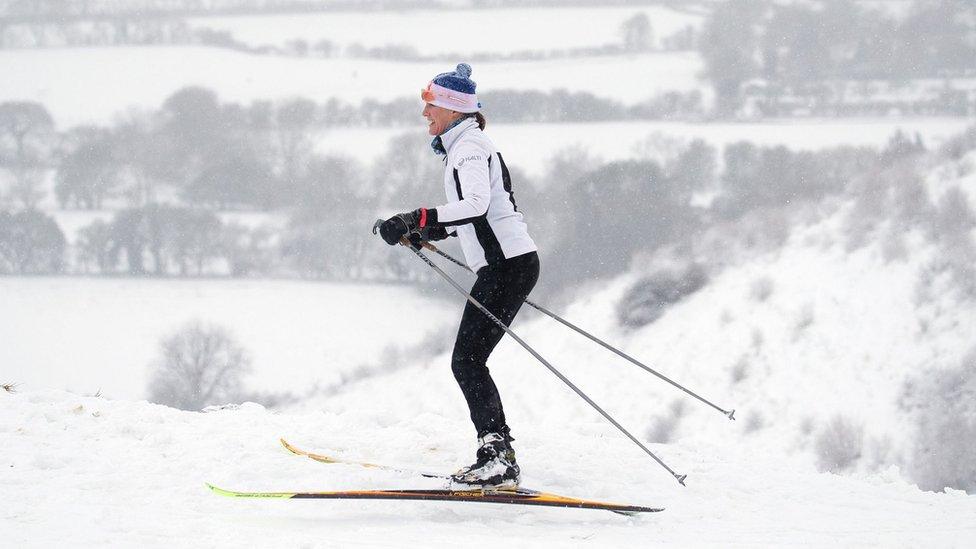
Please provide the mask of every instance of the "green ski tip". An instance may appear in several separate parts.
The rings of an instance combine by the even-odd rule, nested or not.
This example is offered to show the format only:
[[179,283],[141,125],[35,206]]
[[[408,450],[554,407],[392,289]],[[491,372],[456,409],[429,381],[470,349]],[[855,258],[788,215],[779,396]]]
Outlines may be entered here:
[[296,494],[293,492],[240,492],[223,489],[209,483],[205,483],[210,490],[214,493],[225,497],[242,498],[271,498],[286,499],[294,497]]

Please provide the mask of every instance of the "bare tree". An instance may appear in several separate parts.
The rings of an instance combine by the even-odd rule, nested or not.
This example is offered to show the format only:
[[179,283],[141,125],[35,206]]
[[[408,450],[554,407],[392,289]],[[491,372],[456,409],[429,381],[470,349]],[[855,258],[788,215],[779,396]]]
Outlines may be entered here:
[[51,145],[50,140],[54,133],[54,123],[52,117],[43,105],[35,102],[0,102],[0,162],[30,167],[41,161],[44,154]]
[[716,96],[716,108],[720,116],[729,116],[740,106],[740,85],[761,72],[754,55],[754,51],[758,42],[756,26],[764,7],[763,3],[756,0],[735,0],[718,5],[705,25],[700,38],[699,48],[705,67],[705,74],[712,83]]
[[307,164],[312,148],[311,131],[316,118],[316,104],[309,99],[294,99],[278,106],[275,114],[276,126],[275,137],[281,164],[281,174],[286,186],[293,187],[301,174],[302,167]]
[[90,210],[102,208],[104,200],[112,195],[118,184],[118,171],[122,161],[115,152],[111,130],[96,127],[82,126],[71,131],[69,138],[72,142],[72,149],[63,159],[58,169],[56,189],[56,195],[62,208],[73,206]]
[[976,452],[976,347],[973,347],[955,367],[937,368],[920,374],[906,381],[899,405],[914,418],[916,431],[907,469],[916,483],[924,490],[940,491],[947,487],[966,491],[971,494],[976,493],[976,462],[972,459]]
[[864,453],[864,430],[862,425],[846,416],[836,415],[828,422],[817,436],[815,442],[815,451],[817,458],[817,468],[823,472],[841,472],[853,469]]
[[78,267],[85,273],[94,272],[105,274],[113,272],[118,261],[116,256],[113,252],[112,231],[111,225],[98,219],[78,231],[77,254]]
[[32,210],[25,210],[12,214],[0,210],[0,274],[46,274],[62,272],[64,266],[64,254],[66,243],[64,234],[54,219],[43,213]]
[[650,20],[646,13],[640,12],[625,20],[621,25],[621,33],[623,38],[624,48],[628,51],[646,51],[652,48],[653,44],[653,34]]
[[0,105],[0,166],[4,167],[12,174],[14,181],[10,197],[20,203],[27,209],[33,209],[45,195],[41,188],[43,183],[43,165],[50,153],[55,135],[53,119],[43,105],[33,102],[5,102]]
[[250,371],[250,361],[246,350],[237,343],[226,329],[215,325],[209,325],[196,321],[192,321],[161,341],[159,358],[154,365],[154,372],[150,384],[150,401],[186,410],[198,410],[208,405],[238,400],[243,393],[242,376]]

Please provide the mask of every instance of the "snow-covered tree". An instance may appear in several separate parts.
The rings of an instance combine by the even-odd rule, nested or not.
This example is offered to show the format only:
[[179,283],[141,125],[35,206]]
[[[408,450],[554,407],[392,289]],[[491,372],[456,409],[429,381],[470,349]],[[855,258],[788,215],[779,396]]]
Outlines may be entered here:
[[154,373],[150,383],[150,401],[186,410],[198,410],[208,405],[236,401],[242,393],[242,378],[250,369],[250,361],[246,350],[238,344],[227,330],[219,326],[205,324],[198,321],[191,321],[171,335],[163,339],[160,345],[160,355],[154,366]]

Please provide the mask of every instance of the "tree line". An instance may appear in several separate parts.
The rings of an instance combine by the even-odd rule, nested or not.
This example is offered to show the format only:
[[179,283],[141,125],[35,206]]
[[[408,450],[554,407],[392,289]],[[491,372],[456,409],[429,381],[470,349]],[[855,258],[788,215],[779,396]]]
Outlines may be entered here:
[[[43,109],[0,106],[0,114],[15,112],[20,116],[0,116],[0,177],[5,177],[4,213],[0,220],[0,272],[8,274],[73,273],[144,276],[279,276],[342,280],[426,280],[430,274],[408,254],[396,254],[377,244],[368,229],[375,218],[408,208],[441,203],[441,164],[428,148],[429,137],[422,132],[397,135],[367,163],[315,151],[316,105],[310,101],[260,102],[247,107],[220,103],[212,92],[194,87],[172,95],[157,112],[131,117],[112,127],[81,127],[58,133]],[[864,174],[926,149],[917,136],[897,135],[883,151],[847,146],[816,152],[733,143],[720,152],[702,141],[657,144],[654,156],[604,163],[572,148],[549,160],[547,172],[534,179],[512,165],[516,201],[529,218],[546,257],[548,283],[567,283],[624,272],[635,256],[689,243],[708,231],[836,195]],[[51,216],[38,210],[44,190],[31,182],[51,181],[61,210],[91,210],[94,221],[66,236]],[[766,238],[779,234],[776,223],[765,226]]]
[[767,0],[731,0],[717,5],[707,20],[699,40],[699,48],[706,66],[706,76],[716,92],[718,113],[730,114],[741,107],[748,91],[747,83],[760,86],[751,92],[765,100],[763,107],[775,114],[777,108],[785,109],[791,99],[802,98],[805,104],[843,103],[824,82],[880,80],[902,83],[912,79],[968,77],[976,74],[976,48],[973,7],[971,2],[948,0],[916,0],[901,18],[852,0],[822,0],[806,3],[780,3]]
[[[385,102],[366,100],[357,106],[332,98],[322,103],[300,98],[277,102],[256,101],[248,105],[221,102],[212,90],[192,87],[175,92],[156,111],[127,116],[112,127],[84,125],[59,133],[49,112],[40,103],[25,101],[0,102],[0,169],[11,182],[6,199],[32,209],[41,200],[45,174],[55,171],[55,196],[61,208],[101,210],[109,199],[139,206],[174,195],[180,200],[218,209],[273,210],[321,200],[317,181],[344,175],[344,171],[363,169],[338,160],[312,154],[316,135],[334,128],[415,126],[419,110],[417,100],[404,98]],[[630,106],[586,93],[501,90],[482,95],[494,123],[563,122],[646,119],[694,118],[702,116],[701,97],[697,92],[664,94],[660,97]]]
[[420,53],[413,45],[394,43],[377,46],[367,46],[357,42],[342,45],[325,36],[315,40],[296,38],[279,43],[253,44],[241,41],[228,31],[190,25],[187,19],[176,17],[119,17],[79,21],[47,20],[28,23],[0,23],[0,49],[72,47],[158,45],[196,45],[226,49],[248,54],[305,58],[334,58],[338,57],[405,62],[435,62],[456,63],[459,58],[472,62],[534,61],[596,57],[659,51],[689,51],[695,49],[698,34],[694,26],[688,26],[656,42],[648,16],[639,12],[621,22],[618,40],[598,45],[567,48],[529,49],[506,52],[491,51],[469,52],[446,51],[429,54]]
[[0,5],[0,22],[23,22],[81,20],[127,17],[146,19],[180,16],[271,14],[282,13],[305,13],[335,11],[373,11],[383,9],[429,9],[434,6],[447,8],[439,1],[399,0],[328,0],[324,1],[304,0],[128,0],[124,2],[104,0],[1,0]]

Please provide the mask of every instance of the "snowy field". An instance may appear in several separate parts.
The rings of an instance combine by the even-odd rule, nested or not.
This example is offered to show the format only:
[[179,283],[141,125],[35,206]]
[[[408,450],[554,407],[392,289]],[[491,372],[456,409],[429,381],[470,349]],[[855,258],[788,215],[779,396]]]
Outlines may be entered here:
[[[425,298],[405,287],[288,281],[92,279],[76,278],[0,278],[0,340],[8,343],[0,346],[0,382],[17,381],[30,388],[43,387],[66,389],[85,394],[101,393],[112,398],[144,399],[160,340],[193,319],[227,327],[252,357],[253,373],[245,379],[245,387],[254,390],[306,392],[315,386],[327,387],[362,365],[378,362],[387,346],[405,346],[417,343],[431,330],[454,329],[459,309],[436,299]],[[402,318],[419,309],[429,321],[414,329],[403,330]]]
[[[215,412],[182,412],[141,402],[81,396],[45,388],[45,380],[28,379],[16,394],[0,393],[0,477],[8,503],[0,511],[4,541],[15,547],[47,547],[69,539],[74,546],[146,546],[468,547],[529,546],[582,547],[972,547],[976,542],[976,499],[960,491],[924,492],[912,483],[911,445],[916,424],[897,402],[906,380],[959,364],[976,331],[972,306],[939,289],[922,304],[915,299],[919,273],[939,252],[918,235],[909,233],[903,258],[887,261],[880,241],[853,251],[846,249],[843,226],[851,205],[838,204],[826,215],[795,232],[783,248],[756,255],[715,275],[702,290],[672,307],[655,324],[627,330],[617,324],[614,307],[628,286],[654,266],[637,263],[634,271],[587,290],[560,313],[721,406],[736,409],[736,423],[530,310],[522,314],[513,329],[689,480],[683,489],[507,337],[489,361],[513,430],[525,486],[584,498],[666,507],[663,513],[630,518],[597,511],[423,502],[228,500],[209,493],[203,482],[238,490],[301,490],[439,488],[438,481],[344,465],[326,465],[289,455],[276,442],[281,435],[313,451],[446,473],[470,460],[474,436],[446,354],[407,361],[392,370],[376,370],[332,395],[316,397],[273,413],[253,404]],[[319,337],[329,325],[301,300],[336,301],[330,312],[350,313],[349,330],[335,336],[336,349],[363,349],[375,333],[417,338],[423,328],[402,321],[420,301],[385,287],[341,287],[317,284],[318,298],[300,283],[234,283],[219,291],[197,282],[96,282],[105,285],[43,303],[36,295],[59,295],[57,279],[5,280],[2,296],[34,295],[30,303],[13,300],[24,327],[3,325],[3,340],[31,343],[31,356],[48,357],[38,340],[38,333],[70,334],[66,321],[118,332],[126,314],[137,309],[135,325],[149,325],[157,310],[185,308],[188,294],[239,332],[252,329],[244,340],[287,360],[290,343]],[[818,438],[838,416],[864,429],[860,458],[843,476],[819,471]],[[90,374],[103,367],[95,345],[59,357],[60,363]],[[929,179],[936,193],[949,181],[971,187],[975,174],[958,177],[951,166],[935,166]],[[49,386],[66,387],[64,370]],[[57,349],[68,335],[42,344]],[[4,356],[0,364],[16,364],[24,358]],[[143,337],[142,347],[151,348],[155,337]],[[15,382],[32,370],[13,371]]]
[[[629,273],[579,288],[573,300],[555,311],[727,409],[737,409],[734,422],[528,308],[512,327],[679,473],[689,475],[684,489],[508,337],[489,360],[511,425],[526,487],[583,498],[666,508],[662,513],[629,518],[599,511],[429,502],[234,500],[214,496],[203,483],[244,491],[439,488],[439,481],[386,471],[317,463],[290,455],[277,442],[283,436],[310,450],[446,474],[471,461],[475,442],[468,411],[450,370],[450,354],[417,345],[451,338],[463,304],[441,281],[431,282],[441,300],[403,286],[256,280],[185,280],[64,277],[0,278],[0,384],[16,383],[15,392],[0,391],[0,547],[754,547],[976,547],[976,497],[951,488],[939,493],[919,490],[918,414],[901,404],[908,382],[962,365],[976,334],[975,302],[945,290],[947,276],[923,277],[950,257],[920,229],[905,235],[900,252],[878,235],[902,233],[883,216],[862,248],[849,247],[848,234],[858,211],[840,199],[816,205],[780,249],[741,253],[704,243],[680,257],[719,266],[702,289],[676,304],[654,323],[633,330],[620,326],[615,309],[629,288],[662,265],[639,257]],[[176,90],[191,85],[211,87],[225,103],[303,97],[318,101],[411,98],[435,74],[452,68],[452,64],[262,56],[205,47],[127,47],[0,51],[0,99],[43,102],[61,131],[80,124],[110,124],[128,111],[153,111]],[[383,12],[293,16],[199,18],[192,25],[224,30],[250,45],[328,39],[340,47],[406,45],[423,54],[552,50],[620,42],[620,23],[638,12],[649,15],[656,42],[702,17],[653,6],[636,7]],[[541,177],[554,154],[574,147],[599,160],[659,156],[680,141],[700,138],[719,148],[736,140],[808,150],[848,144],[882,147],[896,129],[921,136],[930,150],[974,122],[964,118],[805,120],[764,123],[623,122],[567,124],[497,124],[486,104],[490,135],[513,168]],[[144,402],[160,340],[193,319],[225,326],[249,353],[254,371],[243,380],[246,389],[314,396],[270,411],[250,402],[211,412],[185,412]],[[526,62],[474,63],[474,78],[483,92],[501,89],[582,91],[632,104],[664,91],[702,90],[706,106],[712,98],[694,52]],[[392,138],[412,129],[348,129],[317,135],[317,149],[352,156],[368,166]],[[959,162],[927,165],[925,188],[934,199],[959,186],[976,207],[976,152]],[[851,446],[857,458],[827,474],[822,442],[838,422],[861,435]],[[109,220],[113,212],[64,212],[51,209],[69,238],[95,218]],[[282,221],[273,214],[222,214],[253,226]],[[966,229],[930,224],[962,242]],[[417,144],[426,146],[417,99]],[[435,37],[427,21],[449,22]],[[872,3],[899,12],[907,2]]]
[[[656,41],[689,27],[698,28],[703,22],[702,16],[656,6],[614,7],[564,7],[443,10],[424,10],[259,16],[210,17],[191,20],[191,26],[227,32],[237,40],[252,46],[272,45],[283,46],[292,40],[302,39],[312,46],[325,39],[340,47],[357,43],[369,48],[396,45],[410,46],[422,55],[438,55],[448,51],[464,55],[485,52],[503,54],[531,50],[540,51],[602,46],[622,43],[622,23],[639,14],[646,14]],[[431,31],[434,19],[438,29]]]
[[[469,459],[473,434],[444,355],[353,383],[342,393],[272,414],[255,405],[203,414],[27,387],[19,394],[0,394],[0,443],[5,449],[0,475],[10,502],[1,516],[7,541],[18,547],[44,547],[69,538],[76,545],[204,546],[277,545],[319,547],[457,546],[673,547],[971,547],[976,540],[976,500],[956,490],[940,494],[918,491],[895,466],[841,476],[817,472],[801,423],[810,422],[814,433],[835,413],[857,415],[871,436],[902,442],[903,425],[894,408],[894,394],[907,373],[950,360],[975,328],[971,315],[940,319],[957,327],[920,346],[908,292],[916,259],[884,270],[873,247],[849,256],[828,244],[833,228],[829,220],[796,236],[787,249],[729,271],[653,325],[628,333],[614,327],[612,306],[628,277],[580,300],[566,311],[567,317],[604,336],[720,404],[738,409],[735,424],[546,320],[526,315],[517,331],[646,441],[649,435],[640,427],[656,417],[677,416],[674,441],[650,447],[680,473],[690,475],[683,489],[507,339],[491,361],[516,438],[525,485],[575,496],[665,507],[661,514],[629,518],[602,512],[439,503],[228,500],[210,494],[203,482],[247,490],[317,490],[367,488],[437,488],[439,482],[403,474],[316,463],[287,454],[276,442],[280,435],[324,453],[446,472]],[[764,302],[751,297],[754,280],[769,276],[773,291]],[[750,368],[739,382],[731,373],[742,356],[748,356]],[[801,330],[796,327],[808,308],[815,313]]]
[[[382,394],[361,392],[358,412],[269,413],[258,406],[206,414],[177,411],[144,403],[106,400],[46,390],[0,395],[0,477],[5,495],[0,517],[6,547],[45,547],[492,547],[971,547],[976,537],[976,500],[961,493],[939,494],[920,492],[891,471],[858,479],[811,472],[796,463],[748,442],[734,425],[723,442],[652,446],[690,474],[687,488],[682,488],[578,406],[545,414],[562,428],[550,432],[525,420],[518,443],[527,484],[575,495],[664,506],[665,512],[628,518],[601,511],[426,502],[394,502],[224,499],[209,493],[204,481],[239,489],[437,488],[436,482],[393,473],[318,463],[290,455],[277,444],[279,435],[313,443],[314,449],[446,470],[469,458],[471,441],[457,436],[464,424],[439,414],[418,413],[433,406],[403,397],[389,385]],[[394,416],[370,412],[369,405],[380,398],[405,407]],[[440,403],[445,395],[432,392],[427,402]]]
[[[333,97],[355,104],[367,98],[385,101],[406,96],[415,97],[434,75],[454,68],[452,63],[406,63],[368,60],[296,58],[252,55],[232,51],[199,47],[129,47],[125,48],[74,48],[43,50],[0,51],[0,74],[4,74],[4,84],[0,89],[0,101],[31,100],[45,104],[61,130],[80,124],[106,124],[129,109],[154,110],[175,91],[187,86],[203,86],[214,90],[222,101],[248,104],[256,100],[274,100],[300,96],[323,102]],[[698,74],[703,64],[696,53],[652,54],[552,61],[475,63],[472,78],[481,84],[479,90],[503,89],[588,91],[596,95],[633,104],[666,90],[687,91],[699,88]]]

